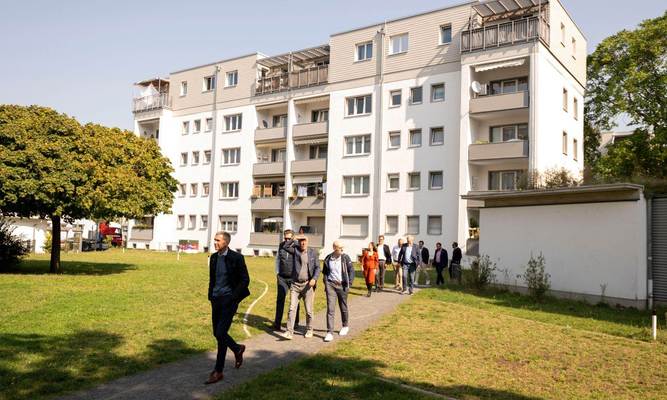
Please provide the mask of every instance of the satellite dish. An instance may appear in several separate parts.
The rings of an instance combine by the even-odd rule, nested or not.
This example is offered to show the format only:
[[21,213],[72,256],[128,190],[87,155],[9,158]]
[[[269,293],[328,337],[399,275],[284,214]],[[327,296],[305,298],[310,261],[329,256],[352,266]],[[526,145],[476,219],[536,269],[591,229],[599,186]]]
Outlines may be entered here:
[[480,94],[482,89],[481,84],[477,81],[473,81],[471,84],[471,88],[474,93],[476,94]]

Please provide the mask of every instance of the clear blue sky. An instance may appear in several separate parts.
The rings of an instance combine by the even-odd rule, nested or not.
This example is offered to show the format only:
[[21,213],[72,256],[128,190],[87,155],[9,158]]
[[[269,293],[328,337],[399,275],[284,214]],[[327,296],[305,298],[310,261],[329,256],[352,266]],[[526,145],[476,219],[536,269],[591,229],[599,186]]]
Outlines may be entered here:
[[[326,43],[329,34],[390,19],[459,3],[461,0],[423,0],[415,3],[402,0],[268,1],[131,1],[121,0],[39,1],[4,1],[0,7],[0,103],[37,104],[52,107],[75,117],[82,122],[94,122],[125,128],[132,128],[132,116],[130,109],[133,82],[158,75],[165,76],[171,71],[257,51],[270,55]],[[657,0],[561,0],[587,38],[590,52],[600,40],[622,29],[635,27],[641,20],[656,17],[665,11],[665,2]]]

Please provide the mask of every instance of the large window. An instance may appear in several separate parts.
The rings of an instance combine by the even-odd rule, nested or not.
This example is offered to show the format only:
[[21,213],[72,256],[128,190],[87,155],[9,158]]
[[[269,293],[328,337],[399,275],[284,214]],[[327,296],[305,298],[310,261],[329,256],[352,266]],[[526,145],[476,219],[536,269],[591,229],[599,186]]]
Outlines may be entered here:
[[233,131],[242,129],[242,114],[235,114],[233,115],[229,115],[224,117],[225,121],[225,130],[228,131]]
[[444,101],[445,99],[445,87],[444,83],[438,83],[440,84],[435,84],[431,85],[431,101],[434,102]]
[[322,109],[320,110],[313,110],[311,114],[311,122],[315,123],[320,122],[324,122],[328,121],[329,109]]
[[368,60],[372,58],[373,48],[373,43],[371,42],[367,42],[365,43],[357,44],[356,47],[356,61],[361,61]]
[[443,172],[441,171],[433,171],[429,173],[429,189],[433,190],[442,189],[443,187]]
[[210,75],[212,76],[207,76],[203,78],[203,84],[202,91],[206,92],[207,91],[211,91],[215,89],[216,84],[214,75]]
[[442,218],[443,217],[439,216],[430,215],[429,217],[428,215],[427,226],[427,234],[432,235],[441,235],[442,233]]
[[368,235],[368,216],[341,216],[341,236],[345,237],[366,238]]
[[184,229],[185,225],[185,215],[178,215],[177,218],[177,229],[181,230]]
[[271,162],[285,162],[287,158],[286,152],[286,148],[281,148],[277,149],[272,149],[271,152]]
[[241,152],[241,148],[228,148],[226,149],[222,149],[222,165],[237,165],[241,162],[240,158]]
[[358,155],[365,155],[370,154],[370,148],[371,144],[370,135],[362,135],[358,136],[350,136],[345,138],[345,156]]
[[420,228],[420,223],[419,216],[407,216],[406,219],[406,234],[412,235],[416,235],[419,234]]
[[402,99],[402,91],[400,90],[394,90],[390,92],[390,107],[397,107],[401,105]]
[[353,196],[356,195],[369,195],[370,178],[368,174],[363,176],[347,176],[343,178],[343,186],[344,184],[343,193],[345,195]]
[[351,97],[346,99],[347,105],[346,111],[348,116],[370,114],[372,110],[372,95],[364,95],[366,96]]
[[407,33],[390,37],[390,54],[397,54],[407,52],[409,43],[409,37]]
[[409,147],[418,147],[422,145],[422,133],[421,129],[414,129],[409,131]]
[[228,87],[232,87],[237,85],[238,83],[238,72],[236,69],[235,71],[231,71],[226,73],[226,79],[225,86]]
[[327,157],[328,149],[328,145],[326,144],[320,144],[318,145],[310,145],[309,150],[309,159],[313,160],[316,159],[326,159]]
[[522,171],[516,170],[510,171],[489,171],[489,190],[516,190],[518,181],[522,174]]
[[222,182],[221,185],[220,199],[231,199],[238,198],[238,187],[239,183],[237,182]]
[[386,221],[385,234],[394,234],[398,233],[398,216],[395,215],[389,216],[390,215],[386,216]]
[[423,89],[420,85],[419,87],[414,87],[410,89],[410,104],[421,104],[423,100]]
[[419,190],[421,185],[420,176],[420,172],[411,172],[413,173],[408,173],[408,189],[411,190]]
[[452,29],[451,24],[445,24],[447,25],[442,25],[440,28],[440,44],[446,44],[451,43],[452,39]]
[[387,191],[398,191],[400,187],[400,175],[397,173],[391,173],[387,175]]
[[437,145],[443,145],[444,143],[444,128],[442,127],[434,127],[430,129],[430,145],[434,146]]
[[400,148],[401,144],[401,132],[399,131],[393,131],[388,133],[388,148],[391,149],[396,149]]
[[238,230],[238,217],[229,215],[220,215],[219,218],[219,229],[226,232],[231,233],[236,233]]
[[516,78],[502,80],[490,81],[490,94],[492,95],[513,93],[520,92],[528,90],[528,81],[527,77],[522,77]]
[[504,142],[512,140],[528,140],[528,124],[513,124],[515,125],[496,126],[490,128],[490,142],[495,143]]
[[288,114],[282,114],[280,115],[273,115],[272,118],[272,127],[276,128],[279,127],[286,127],[287,125]]

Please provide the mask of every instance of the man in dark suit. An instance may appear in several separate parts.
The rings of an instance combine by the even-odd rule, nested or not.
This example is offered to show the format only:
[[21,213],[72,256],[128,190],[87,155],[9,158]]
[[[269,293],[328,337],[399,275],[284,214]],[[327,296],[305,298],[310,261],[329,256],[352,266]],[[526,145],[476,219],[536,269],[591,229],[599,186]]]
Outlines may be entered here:
[[417,265],[419,265],[421,261],[421,256],[419,247],[414,242],[414,236],[407,236],[407,243],[403,245],[399,253],[398,261],[401,266],[403,274],[403,294],[408,291],[411,296],[414,290],[415,278]]
[[423,274],[426,275],[425,283],[428,287],[430,284],[430,273],[429,269],[430,265],[429,262],[430,258],[430,254],[428,248],[424,246],[424,242],[420,240],[419,243],[420,255],[421,259],[421,263],[417,266],[415,284],[418,284],[420,276]]
[[446,269],[448,265],[448,254],[446,250],[442,246],[440,242],[437,242],[435,251],[433,259],[432,264],[436,269],[437,275],[436,285],[444,284],[444,278],[442,274],[444,269]]
[[[293,259],[293,255],[288,253],[282,246],[288,241],[292,242],[293,236],[293,232],[290,228],[284,231],[284,240],[279,244],[278,251],[276,258],[276,263],[275,270],[277,278],[277,292],[275,317],[273,325],[273,329],[276,331],[281,331],[281,324],[284,311],[284,307],[288,293],[290,293],[290,289],[292,282],[292,273],[294,264]],[[298,326],[299,322],[299,307],[297,306],[295,321],[295,326]]]
[[212,307],[212,318],[213,334],[217,340],[218,350],[214,369],[210,374],[206,384],[216,383],[224,378],[223,371],[227,348],[231,349],[235,357],[235,367],[240,368],[243,362],[243,354],[245,350],[245,345],[237,344],[228,333],[234,316],[241,301],[250,295],[249,288],[249,276],[243,255],[228,248],[231,238],[228,232],[217,232],[214,238],[215,253],[210,256],[209,267],[209,278],[208,297]]
[[377,246],[378,260],[378,269],[376,270],[375,289],[377,291],[381,291],[384,289],[385,275],[387,264],[392,264],[392,258],[391,251],[388,245],[384,243],[385,236],[381,234],[378,238]]
[[453,242],[452,245],[453,250],[450,268],[450,278],[458,280],[459,285],[461,282],[461,269],[462,251],[458,246],[458,242]]
[[293,336],[297,307],[301,298],[303,298],[306,311],[306,332],[304,337],[309,338],[313,338],[313,329],[312,325],[314,301],[315,289],[315,285],[320,274],[320,266],[317,253],[314,249],[308,247],[308,237],[301,235],[296,238],[298,242],[286,241],[282,246],[288,253],[293,255],[294,266],[292,272],[292,283],[290,289],[290,305],[287,324],[287,332],[282,336],[286,339],[291,340]]

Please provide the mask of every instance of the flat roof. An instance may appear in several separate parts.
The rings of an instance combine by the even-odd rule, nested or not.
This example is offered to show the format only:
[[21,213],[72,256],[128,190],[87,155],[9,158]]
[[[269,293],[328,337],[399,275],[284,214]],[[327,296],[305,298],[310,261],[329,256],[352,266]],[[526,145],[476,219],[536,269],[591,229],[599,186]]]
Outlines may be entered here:
[[174,74],[183,72],[203,67],[210,66],[222,63],[240,59],[253,56],[258,56],[262,54],[258,52],[253,52],[255,53],[249,53],[244,55],[232,57],[212,62],[191,67],[175,71],[170,72],[170,74]]

